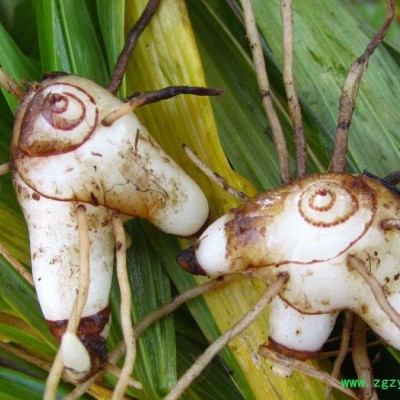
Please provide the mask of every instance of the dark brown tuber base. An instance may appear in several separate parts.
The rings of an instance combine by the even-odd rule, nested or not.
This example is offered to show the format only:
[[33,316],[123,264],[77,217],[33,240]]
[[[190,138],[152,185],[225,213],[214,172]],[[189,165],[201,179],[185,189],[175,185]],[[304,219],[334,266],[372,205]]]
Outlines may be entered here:
[[[110,318],[110,307],[108,306],[94,315],[81,318],[77,331],[77,335],[84,345],[90,355],[91,363],[91,369],[89,373],[85,378],[86,379],[96,373],[102,364],[108,360],[108,351],[105,338],[101,335]],[[60,344],[63,335],[67,327],[68,320],[60,320],[56,321],[46,320],[47,323],[52,334]]]
[[191,273],[192,274],[197,275],[201,275],[206,276],[207,274],[203,269],[197,262],[196,256],[195,253],[195,246],[192,246],[188,248],[181,251],[176,260],[177,260],[178,264],[186,271]]
[[320,351],[314,351],[316,352],[308,351],[303,351],[292,349],[289,348],[275,341],[271,338],[268,339],[268,344],[266,347],[271,350],[280,354],[303,361],[317,357],[320,353]]

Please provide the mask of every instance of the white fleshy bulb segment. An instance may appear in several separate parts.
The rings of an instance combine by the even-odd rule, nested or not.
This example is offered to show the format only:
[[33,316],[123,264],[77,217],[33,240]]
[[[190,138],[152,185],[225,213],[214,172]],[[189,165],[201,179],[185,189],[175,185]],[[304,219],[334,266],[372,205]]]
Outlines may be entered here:
[[[19,109],[14,130],[12,150],[16,170],[27,185],[43,196],[64,201],[80,201],[95,205],[102,205],[128,216],[147,219],[163,231],[184,236],[192,235],[200,229],[208,217],[208,205],[205,196],[197,185],[159,146],[133,113],[124,116],[109,126],[103,126],[101,120],[111,112],[124,104],[103,88],[84,78],[68,75],[46,81],[26,98]],[[36,105],[50,97],[52,106],[44,117]],[[46,135],[52,128],[54,132],[50,135]],[[68,106],[72,108],[69,115]]]
[[[30,245],[32,269],[36,290],[43,314],[47,321],[69,320],[77,292],[79,276],[79,236],[77,226],[76,209],[77,203],[52,200],[39,195],[26,185],[17,174],[14,174],[14,183],[20,204],[27,222],[30,238]],[[103,207],[96,207],[85,205],[89,220],[90,254],[90,283],[88,297],[83,313],[83,317],[94,315],[108,306],[113,265],[115,241],[113,231],[110,225],[111,212]]]
[[281,299],[280,297],[276,297],[271,301],[269,321],[270,319],[270,334],[269,338],[270,346],[272,341],[293,351],[297,356],[303,352],[305,359],[319,352],[331,333],[337,317],[338,313],[324,314],[305,314],[299,312]]
[[225,234],[225,224],[228,220],[228,216],[224,215],[214,222],[211,226],[207,228],[201,236],[196,245],[196,256],[198,264],[202,266],[206,266],[205,272],[209,275],[214,275],[223,274],[227,272],[232,272],[231,264],[226,257],[226,248],[227,242]]
[[62,359],[64,364],[65,372],[69,379],[73,381],[78,382],[85,378],[89,372],[91,368],[91,362],[89,354],[87,350],[77,336],[67,331],[62,337],[61,346]]
[[[395,309],[400,312],[400,278],[398,261],[400,256],[398,225],[400,221],[400,201],[398,196],[378,181],[371,178],[343,173],[315,175],[298,181],[285,187],[267,192],[245,202],[210,226],[191,249],[185,251],[178,259],[182,266],[189,271],[200,274],[212,274],[251,270],[269,280],[273,280],[284,271],[290,276],[278,298],[273,300],[270,321],[271,347],[289,355],[300,357],[318,351],[328,336],[338,312],[342,310],[351,310],[365,320],[370,327],[388,343],[400,350],[400,330],[390,319],[378,303],[369,285],[348,262],[354,256],[379,283],[386,298]],[[394,221],[393,228],[385,227],[384,221]],[[207,255],[207,248],[211,248],[211,254]]]

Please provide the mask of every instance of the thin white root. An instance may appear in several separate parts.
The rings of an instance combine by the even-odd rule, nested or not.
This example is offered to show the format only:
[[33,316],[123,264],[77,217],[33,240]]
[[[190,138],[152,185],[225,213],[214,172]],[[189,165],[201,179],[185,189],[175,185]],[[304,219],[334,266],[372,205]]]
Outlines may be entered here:
[[[176,310],[179,306],[188,301],[201,295],[218,289],[234,281],[246,278],[246,275],[242,274],[230,274],[230,275],[219,277],[210,281],[189,289],[180,294],[171,301],[148,315],[133,327],[134,333],[134,337],[138,337],[153,323]],[[99,379],[104,375],[104,371],[99,371],[98,373],[82,384],[76,387],[72,392],[65,396],[63,400],[75,400],[82,396],[95,381]],[[125,353],[125,342],[121,341],[110,354],[107,364],[115,365]]]
[[[115,365],[107,362],[102,365],[102,369],[106,372],[110,373],[119,378],[121,375],[121,369]],[[130,386],[136,389],[141,390],[143,389],[142,383],[130,377],[129,379],[128,386]]]
[[356,270],[369,286],[376,300],[381,308],[383,312],[385,312],[389,319],[394,324],[400,329],[400,314],[393,307],[389,302],[386,297],[385,293],[382,287],[378,281],[371,273],[366,266],[363,261],[354,256],[349,256],[347,261],[349,268]]
[[26,95],[27,93],[19,84],[0,67],[0,87],[4,88],[4,89],[19,100],[21,101]]
[[221,288],[232,282],[246,278],[246,276],[242,274],[229,274],[231,275],[222,276],[200,285],[189,289],[176,296],[173,300],[158,308],[149,314],[134,326],[134,331],[135,337],[139,337],[148,327],[158,320],[172,313],[180,306],[186,302],[201,295]]
[[193,152],[187,145],[183,145],[183,149],[194,164],[211,180],[234,197],[243,200],[248,200],[249,196],[242,192],[234,188],[227,183],[225,179],[215,172],[205,164],[203,162],[200,158],[196,156]]
[[57,393],[58,384],[61,376],[64,364],[63,364],[61,348],[59,349],[54,360],[47,379],[46,381],[44,394],[43,399],[46,400],[52,400],[56,399]]
[[175,386],[171,391],[163,400],[177,400],[209,363],[216,354],[232,340],[246,329],[249,325],[255,321],[265,308],[271,301],[274,296],[279,293],[289,278],[288,274],[282,272],[278,277],[266,290],[255,305],[252,308],[235,326],[227,331],[208,347],[207,349],[186,372],[179,380]]
[[16,270],[34,287],[34,283],[32,275],[11,253],[1,244],[0,245],[0,253],[14,268]]
[[95,384],[96,380],[101,378],[104,375],[105,371],[99,371],[93,376],[84,382],[84,383],[79,385],[67,395],[62,398],[62,400],[76,400],[80,398],[86,392],[87,392],[92,385]]
[[116,121],[126,115],[132,112],[144,103],[145,103],[145,98],[141,97],[137,97],[137,98],[130,99],[129,101],[123,104],[117,109],[111,112],[105,116],[101,122],[102,126],[110,126]]
[[119,214],[115,213],[113,215],[113,223],[116,240],[116,254],[117,274],[121,295],[121,323],[126,349],[126,353],[123,367],[120,374],[119,379],[113,393],[112,399],[115,400],[122,398],[130,381],[130,377],[134,367],[136,352],[135,339],[131,319],[131,294],[127,270],[126,253],[126,239],[124,227]]
[[353,338],[352,342],[353,346],[352,356],[353,362],[358,378],[364,381],[365,385],[360,390],[362,400],[379,400],[375,389],[373,383],[374,382],[372,369],[367,351],[366,328],[366,324],[357,315],[354,322]]
[[[78,327],[87,298],[90,280],[90,251],[89,228],[85,207],[83,205],[79,205],[76,210],[79,236],[79,275],[78,292],[73,307],[70,318],[67,325],[65,333],[70,333],[75,335]],[[56,398],[58,385],[62,372],[64,364],[62,358],[62,347],[60,346],[47,379],[44,394],[44,400],[52,400]]]
[[263,106],[270,124],[278,154],[280,170],[280,176],[282,183],[287,184],[291,183],[291,175],[289,161],[289,155],[282,127],[272,101],[269,80],[267,75],[263,52],[255,20],[254,12],[250,0],[239,0],[242,6],[245,25],[248,39],[252,53],[254,66],[260,91],[262,96]]
[[296,150],[296,161],[298,178],[302,178],[306,176],[307,172],[306,168],[307,164],[307,148],[302,121],[301,109],[295,85],[294,70],[293,21],[292,0],[281,0],[281,9],[283,36],[283,74],[284,84],[288,102],[289,111],[293,127]]
[[0,176],[10,172],[10,167],[8,163],[7,163],[0,165]]
[[[354,314],[349,311],[345,311],[345,317],[341,340],[339,352],[335,360],[331,374],[330,373],[331,377],[337,379],[339,376],[342,364],[347,354],[349,347],[352,328],[354,320]],[[325,399],[328,400],[331,398],[332,386],[328,385],[325,391]]]
[[277,363],[283,366],[297,371],[305,375],[309,376],[327,384],[337,389],[355,399],[358,399],[357,395],[354,392],[347,388],[343,388],[340,382],[329,374],[325,372],[316,369],[302,361],[297,360],[275,352],[271,350],[266,346],[262,345],[264,346],[260,346],[259,353],[263,357],[275,363]]
[[75,333],[79,325],[83,310],[87,300],[90,280],[90,250],[89,227],[85,208],[83,205],[79,205],[76,210],[78,224],[79,240],[79,277],[78,294],[76,300],[76,311],[72,314],[67,327],[67,332]]
[[[336,357],[339,355],[339,351],[330,351],[328,352],[324,352],[316,357],[314,358],[318,360],[319,360]],[[384,344],[387,343],[382,339],[377,339],[377,340],[369,342],[368,341],[367,348],[369,348]],[[348,349],[347,353],[349,353],[353,350],[351,346]]]

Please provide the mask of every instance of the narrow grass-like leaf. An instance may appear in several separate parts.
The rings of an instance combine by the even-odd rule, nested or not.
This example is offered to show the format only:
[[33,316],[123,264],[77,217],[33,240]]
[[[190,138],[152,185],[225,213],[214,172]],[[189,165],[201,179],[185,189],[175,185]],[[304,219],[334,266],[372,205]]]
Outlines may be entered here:
[[[221,400],[241,400],[243,398],[239,391],[227,381],[228,378],[226,374],[221,373],[221,369],[217,368],[219,363],[221,363],[220,358],[216,358],[207,368],[203,373],[203,374],[185,393],[183,399],[186,400],[206,399]],[[205,345],[202,346],[196,343],[182,335],[178,335],[177,340],[178,347],[179,367],[180,365],[179,373],[182,374],[191,366],[193,362],[205,349]]]
[[38,26],[40,42],[40,52],[42,60],[42,66],[43,72],[60,71],[77,74],[91,79],[103,86],[107,83],[108,78],[107,67],[102,51],[97,32],[85,2],[79,1],[37,0],[37,10]]
[[[20,50],[0,23],[0,64],[7,73],[17,81],[28,78],[33,79],[39,79],[40,75],[37,64],[28,59]],[[5,96],[12,110],[14,111],[18,103],[16,99],[2,89],[1,90],[5,95]]]
[[[296,53],[296,64],[295,71],[300,92],[314,111],[317,117],[332,136],[335,130],[340,90],[349,67],[364,50],[371,38],[371,30],[369,26],[363,26],[350,10],[346,2],[307,0],[295,3],[294,12],[296,35],[295,49]],[[385,48],[380,46],[369,62],[359,89],[356,107],[350,132],[349,153],[352,168],[358,172],[367,169],[379,176],[383,176],[397,167],[399,156],[399,144],[397,104],[400,100],[400,91],[399,68]],[[262,0],[255,0],[254,4],[256,12],[258,25],[267,43],[277,60],[281,64],[281,26],[279,10],[279,1],[273,0],[266,6]]]
[[[229,158],[235,169],[240,171],[260,190],[273,186],[279,186],[277,156],[270,132],[266,132],[268,124],[265,114],[259,106],[260,98],[252,65],[246,53],[241,49],[240,45],[207,3],[202,1],[188,1],[188,5],[192,23],[195,31],[205,70],[208,85],[219,85],[224,89],[224,94],[213,101],[213,105],[223,146],[227,154],[235,156]],[[223,13],[232,11],[226,4]],[[263,171],[268,164],[268,179]],[[218,34],[218,41],[214,40]]]
[[[261,106],[261,100],[251,60],[248,52],[244,29],[239,24],[236,16],[226,2],[216,1],[199,1],[189,0],[188,5],[192,23],[197,37],[207,79],[209,85],[221,85],[226,93],[214,102],[214,107],[218,124],[219,134],[226,153],[233,167],[246,177],[260,191],[273,187],[279,186],[277,156],[268,122]],[[269,71],[271,81],[275,91],[274,99],[293,154],[293,143],[286,101],[283,91],[282,78],[278,69],[272,64]],[[312,125],[305,118],[305,131],[309,138],[310,171],[319,172],[324,171],[323,163],[327,164],[327,160],[323,146],[314,135],[316,121],[311,114]]]
[[[371,33],[373,34],[374,31],[378,30],[382,22],[385,18],[386,10],[386,5],[384,1],[368,2],[360,2],[356,0],[348,0],[353,5],[354,9],[353,8],[352,12],[358,19],[360,15],[362,16],[361,23],[368,21],[371,26]],[[395,22],[390,28],[385,38],[385,43],[390,43],[390,45],[399,48],[400,40],[400,28],[399,24]],[[396,6],[397,12],[400,5],[400,1],[396,0],[394,2]]]
[[[0,398],[3,399],[17,400],[26,399],[36,399],[41,400],[43,397],[44,385],[44,381],[47,373],[34,365],[18,358],[14,355],[3,349],[1,349],[0,356]],[[71,386],[64,383],[61,383],[58,389],[57,399],[61,399],[65,395],[71,390]],[[94,398],[87,394],[81,397],[82,400],[89,400]],[[98,394],[102,390],[95,389]],[[10,365],[10,369],[6,367]],[[101,396],[97,396],[97,398],[101,398]]]
[[[133,296],[133,321],[138,321],[150,312],[166,302],[171,298],[170,285],[168,277],[157,255],[153,250],[140,225],[136,221],[128,224],[127,230],[132,239],[132,244],[128,252],[130,280],[132,284]],[[138,364],[136,368],[138,377],[145,387],[144,392],[149,398],[163,398],[172,387],[176,379],[175,340],[173,322],[171,318],[166,318],[149,328],[139,340],[138,347]]]
[[[37,379],[21,373],[8,369],[0,367],[0,395],[3,400],[17,400],[24,399],[41,400],[43,395],[44,387],[43,380]],[[59,389],[60,396],[56,398],[61,399],[62,395],[67,394],[67,390]]]
[[[1,176],[0,183],[0,241],[20,260],[26,264],[29,264],[29,255],[27,235],[27,231],[22,214],[15,196],[10,175]],[[0,94],[0,164],[4,163],[9,161],[9,149],[13,120],[13,116],[4,97]]]
[[[111,74],[125,42],[125,1],[111,2],[107,0],[97,0],[97,6],[99,21],[103,38],[110,75]],[[125,85],[124,80],[119,91],[119,96],[124,97],[126,96]]]
[[13,309],[16,315],[27,323],[30,327],[48,346],[48,351],[51,352],[56,348],[55,340],[50,334],[42,316],[34,290],[4,258],[0,254],[0,292],[3,300],[7,302]]
[[15,321],[10,321],[10,317],[5,318],[5,314],[0,315],[0,341],[6,343],[11,342],[23,348],[27,351],[39,356],[44,359],[49,358],[49,345],[43,345],[43,341],[39,339],[37,335],[35,335],[31,332],[25,329],[21,329],[20,326],[22,321],[16,326],[12,326],[18,318],[14,318]]

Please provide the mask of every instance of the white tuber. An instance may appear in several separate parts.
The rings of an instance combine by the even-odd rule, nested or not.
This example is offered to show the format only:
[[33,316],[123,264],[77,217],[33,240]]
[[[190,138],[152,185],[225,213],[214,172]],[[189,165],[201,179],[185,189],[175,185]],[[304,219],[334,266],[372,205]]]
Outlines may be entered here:
[[[33,277],[42,311],[54,336],[61,342],[76,296],[79,274],[79,236],[77,226],[76,206],[84,203],[87,213],[90,244],[90,283],[88,296],[77,332],[78,337],[84,346],[74,345],[77,339],[69,336],[62,343],[63,362],[76,381],[94,373],[107,356],[106,340],[110,322],[109,296],[116,240],[112,222],[112,213],[119,213],[124,220],[135,217],[146,219],[163,231],[183,236],[193,235],[202,227],[208,216],[208,206],[205,196],[197,185],[159,146],[132,112],[115,121],[111,126],[104,126],[101,121],[112,111],[121,108],[123,103],[103,88],[84,78],[63,74],[53,74],[50,78],[39,84],[34,84],[20,104],[15,120],[11,150],[12,154],[11,168],[15,189],[29,229]],[[87,364],[88,354],[91,360],[90,369]]]
[[350,310],[357,314],[379,335],[390,344],[400,350],[400,330],[377,301],[373,290],[367,282],[349,263],[349,257],[356,257],[365,267],[379,284],[387,300],[396,311],[400,311],[400,286],[398,232],[396,221],[400,221],[400,202],[397,195],[375,179],[343,173],[313,175],[279,189],[263,193],[249,200],[216,221],[205,231],[193,247],[182,252],[178,260],[184,268],[193,273],[211,275],[253,270],[271,282],[280,272],[287,272],[290,277],[284,288],[271,304],[269,347],[282,353],[304,359],[318,352],[330,334],[339,311]]

